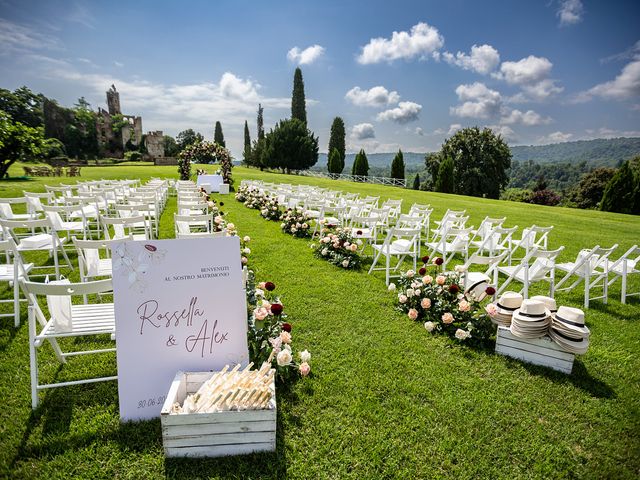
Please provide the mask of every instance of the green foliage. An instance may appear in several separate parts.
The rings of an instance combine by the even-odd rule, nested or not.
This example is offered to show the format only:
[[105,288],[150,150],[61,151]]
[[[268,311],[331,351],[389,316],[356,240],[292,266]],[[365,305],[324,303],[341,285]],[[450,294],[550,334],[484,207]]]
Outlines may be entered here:
[[50,159],[56,157],[61,157],[66,156],[66,152],[65,145],[59,140],[55,138],[48,138],[43,141],[42,150],[42,154],[43,158]]
[[180,151],[184,150],[186,148],[190,145],[204,141],[203,135],[198,132],[196,132],[192,129],[188,129],[179,133],[176,138],[177,143]]
[[176,141],[172,136],[168,135],[164,135],[163,140],[164,138],[164,146],[165,156],[169,157],[173,157],[177,156],[180,150],[178,145]]
[[400,149],[392,161],[391,168],[391,178],[400,179],[405,179],[405,166],[402,152]]
[[0,179],[5,178],[8,174],[9,167],[18,160],[28,161],[41,156],[43,148],[44,138],[43,127],[32,128],[19,122],[14,122],[10,116],[0,109]]
[[582,175],[590,171],[587,162],[542,164],[530,160],[522,162],[512,161],[510,172],[509,187],[514,187],[532,189],[535,185],[535,180],[543,175],[549,187],[555,190],[561,190],[573,187],[579,182]]
[[558,205],[561,201],[561,197],[555,192],[547,188],[533,190],[527,201],[529,203],[540,205],[553,206]]
[[491,129],[485,128],[481,131],[478,127],[462,129],[445,141],[440,152],[440,157],[453,159],[454,169],[453,179],[454,189],[452,193],[474,196],[483,196],[498,199],[500,192],[507,184],[509,179],[507,172],[510,166],[511,156],[510,149],[502,139],[500,135],[496,136]]
[[345,140],[346,135],[345,130],[345,125],[343,119],[340,117],[335,117],[331,125],[330,136],[328,147],[328,153],[330,154],[335,149],[339,152],[340,164],[335,165],[335,169],[334,173],[340,174],[344,170],[346,153]]
[[[632,170],[632,161],[625,161],[608,183],[604,190],[600,210],[605,211],[630,214],[637,214],[640,206],[640,198],[638,194],[640,191],[638,185],[640,181],[640,172]],[[634,161],[639,163],[640,157],[636,157]]]
[[307,120],[304,84],[301,70],[298,66],[295,71],[294,76],[292,96],[292,102],[291,119],[297,119],[306,125]]
[[335,147],[330,153],[328,159],[328,172],[332,174],[339,174],[343,171],[340,168],[342,164],[339,151]]
[[111,127],[114,134],[120,134],[125,126],[129,127],[129,121],[121,114],[115,114],[111,116],[112,122]]
[[179,172],[182,179],[188,179],[190,175],[191,163],[200,163],[207,164],[216,162],[220,163],[223,180],[225,184],[233,185],[232,176],[232,158],[230,152],[224,147],[217,143],[213,142],[202,141],[189,145],[179,153]]
[[218,144],[223,147],[227,147],[226,146],[222,129],[221,124],[218,120],[215,124],[214,135],[214,142]]
[[260,103],[259,103],[257,114],[257,134],[258,140],[263,139],[265,136],[264,125],[263,114],[264,110]]
[[419,174],[416,174],[414,178],[412,190],[419,190],[421,185],[420,178]]
[[9,115],[14,121],[33,128],[43,126],[43,104],[45,97],[41,94],[36,94],[24,85],[13,92],[5,89],[0,89],[0,109]]
[[518,202],[523,202],[528,203],[532,193],[532,191],[527,189],[517,188],[506,188],[501,194],[500,199],[502,200]]
[[244,140],[243,159],[243,163],[247,165],[251,165],[251,153],[252,155],[251,147],[251,143],[250,134],[247,121],[245,119],[244,132]]
[[369,170],[369,166],[367,157],[363,148],[356,155],[353,165],[352,170],[352,175],[359,176],[368,176]]
[[578,208],[596,208],[601,200],[606,186],[615,174],[616,169],[607,167],[599,167],[583,175],[578,184],[571,193],[572,198]]
[[128,161],[141,161],[143,157],[141,153],[137,151],[129,151],[124,154],[124,158]]
[[271,130],[265,139],[266,143],[263,158],[265,165],[271,168],[279,168],[284,171],[299,170],[306,170],[313,166],[317,162],[318,154],[318,138],[313,136],[313,133],[307,128],[306,124],[296,118],[282,120],[276,125],[275,129]]
[[438,173],[434,185],[434,189],[436,192],[447,193],[454,193],[455,186],[454,181],[454,163],[451,157],[445,157],[445,159],[440,163]]
[[261,169],[265,168],[266,164],[265,156],[266,148],[266,138],[264,137],[253,142],[251,152],[251,161],[250,165]]

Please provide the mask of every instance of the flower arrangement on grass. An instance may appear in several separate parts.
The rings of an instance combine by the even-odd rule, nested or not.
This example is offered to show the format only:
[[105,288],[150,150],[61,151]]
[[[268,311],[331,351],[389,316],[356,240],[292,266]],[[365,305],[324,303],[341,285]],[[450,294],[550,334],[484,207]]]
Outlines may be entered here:
[[320,237],[317,244],[312,244],[311,247],[317,257],[324,259],[335,265],[345,269],[356,269],[360,267],[361,263],[361,258],[358,251],[362,243],[362,241],[353,237],[349,231],[338,227],[330,226],[324,226],[321,231]]
[[248,196],[253,189],[248,186],[249,185],[245,185],[240,187],[239,187],[235,195],[235,199],[240,202],[244,203],[247,199]]
[[259,192],[259,190],[254,187],[244,186],[239,188],[235,196],[236,200],[242,202],[246,207],[254,209],[261,209],[265,201],[265,196]]
[[309,375],[311,368],[309,362],[312,355],[306,350],[294,354],[292,333],[293,327],[287,320],[287,316],[284,312],[284,308],[278,296],[274,292],[277,286],[271,282],[262,282],[256,285],[253,272],[249,271],[247,286],[248,324],[248,340],[250,361],[259,366],[266,361],[270,361],[275,369],[278,381],[287,382],[299,377],[305,377]]
[[296,208],[295,209],[289,208],[282,214],[281,221],[282,219],[281,227],[284,232],[299,238],[307,238],[311,236],[311,226],[310,224],[312,220],[303,210]]
[[265,197],[260,211],[261,216],[266,220],[277,221],[281,220],[282,212],[279,207],[279,203],[275,197]]
[[[473,344],[482,344],[490,338],[494,330],[489,316],[481,306],[479,300],[472,295],[465,294],[461,276],[462,271],[458,267],[456,272],[436,273],[429,275],[428,257],[423,257],[425,265],[416,272],[412,270],[403,273],[396,284],[389,284],[389,290],[396,293],[398,309],[405,313],[412,320],[423,322],[427,331],[437,333],[443,333],[462,342]],[[438,266],[441,259],[435,258],[432,265]]]

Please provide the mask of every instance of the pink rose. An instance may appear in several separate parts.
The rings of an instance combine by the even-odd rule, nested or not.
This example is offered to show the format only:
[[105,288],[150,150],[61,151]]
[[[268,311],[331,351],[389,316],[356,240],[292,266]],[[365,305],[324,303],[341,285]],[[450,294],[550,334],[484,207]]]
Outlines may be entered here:
[[485,311],[491,316],[495,316],[498,312],[497,306],[492,303],[489,303],[489,304],[485,306]]
[[311,369],[309,364],[306,362],[304,362],[299,365],[299,371],[302,376],[305,377],[309,375]]
[[443,323],[448,324],[454,323],[453,322],[454,320],[454,316],[449,312],[447,312],[442,315],[442,319]]
[[413,278],[413,277],[415,274],[416,273],[412,270],[408,270],[405,275],[406,275],[407,278]]
[[398,298],[399,302],[403,304],[407,302],[407,296],[403,294],[400,294]]
[[465,300],[461,300],[458,305],[458,307],[459,311],[463,312],[467,312],[469,311],[471,307],[469,303]]
[[283,344],[290,344],[292,339],[290,333],[286,331],[282,331],[280,334],[280,338]]
[[358,249],[358,245],[356,244],[352,244],[350,245],[350,249],[352,252],[356,252]]
[[421,307],[424,309],[429,309],[431,306],[431,300],[428,298],[423,298],[421,302]]
[[266,307],[259,307],[254,310],[254,316],[256,320],[261,321],[268,316],[269,313]]
[[265,289],[266,283],[267,282],[260,282],[258,285],[259,288],[263,290]]
[[439,285],[444,285],[446,278],[442,275],[438,275],[436,278],[436,283]]
[[416,320],[418,316],[418,312],[416,309],[412,308],[411,308],[408,313],[409,318],[412,320]]
[[433,279],[432,278],[430,275],[425,275],[422,280],[425,285],[427,284],[431,284]]

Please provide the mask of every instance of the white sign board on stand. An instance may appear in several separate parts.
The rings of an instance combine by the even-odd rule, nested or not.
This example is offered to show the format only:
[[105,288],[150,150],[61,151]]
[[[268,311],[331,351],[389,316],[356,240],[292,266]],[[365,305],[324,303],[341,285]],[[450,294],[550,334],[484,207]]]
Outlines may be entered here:
[[122,421],[151,419],[159,417],[166,394],[177,371],[199,371],[218,370],[227,364],[248,364],[246,299],[242,279],[239,237],[168,240],[125,241],[112,248],[120,417]]

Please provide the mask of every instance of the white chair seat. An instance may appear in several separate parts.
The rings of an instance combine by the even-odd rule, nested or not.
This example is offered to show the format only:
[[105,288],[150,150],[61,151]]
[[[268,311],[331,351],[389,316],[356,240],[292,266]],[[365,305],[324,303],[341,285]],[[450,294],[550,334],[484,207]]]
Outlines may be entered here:
[[465,252],[465,243],[447,242],[431,242],[427,242],[426,245],[430,249],[436,250],[437,252],[442,253],[445,251],[448,253],[459,252]]
[[[52,236],[49,234],[41,234],[30,237],[27,237],[21,240],[20,244],[17,247],[17,251],[49,250],[53,249],[52,248]],[[66,243],[66,238],[59,238],[60,245]]]
[[50,319],[40,333],[35,338],[41,341],[48,337],[70,337],[87,335],[106,334],[115,335],[115,324],[114,303],[103,303],[105,304],[76,305],[72,305],[71,310],[71,314],[73,321],[73,327],[71,331],[67,332],[56,332],[54,319]]
[[81,208],[81,209],[73,211],[70,215],[70,218],[83,218],[83,216],[86,218],[97,218],[99,213],[96,207],[92,205],[88,205]]
[[[369,240],[374,238],[373,231],[372,229],[368,228],[352,228],[351,233],[351,235],[355,238],[364,239]],[[360,232],[362,233],[357,233]]]
[[84,231],[84,226],[83,222],[78,222],[64,221],[66,222],[62,222],[61,227],[59,230],[66,231]]
[[[0,281],[14,281],[14,264],[0,264]],[[29,263],[23,265],[25,272],[29,273],[35,264]],[[18,279],[23,279],[24,276],[20,273],[19,274]]]
[[485,273],[481,272],[473,271],[475,272],[466,272],[466,276],[468,285],[472,285],[483,282],[491,283],[491,278],[487,275]]

